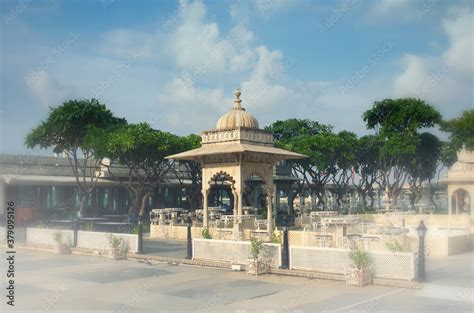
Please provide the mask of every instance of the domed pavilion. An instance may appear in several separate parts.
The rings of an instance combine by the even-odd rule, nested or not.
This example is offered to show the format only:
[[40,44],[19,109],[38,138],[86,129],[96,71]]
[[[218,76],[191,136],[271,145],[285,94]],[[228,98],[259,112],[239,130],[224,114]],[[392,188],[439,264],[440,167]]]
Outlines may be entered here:
[[273,182],[273,167],[281,160],[306,158],[304,155],[273,147],[273,136],[271,132],[260,129],[257,119],[242,107],[240,97],[242,92],[238,89],[234,93],[235,97],[233,107],[218,120],[215,129],[203,131],[201,135],[202,139],[200,148],[169,156],[166,158],[178,160],[192,160],[198,162],[202,168],[203,221],[203,226],[208,227],[208,200],[213,184],[217,181],[225,182],[230,188],[233,201],[234,228],[242,222],[243,206],[243,196],[246,180],[257,177],[262,181],[264,190],[268,196],[267,207],[267,230],[270,235],[273,230],[273,209],[272,200],[275,190]]

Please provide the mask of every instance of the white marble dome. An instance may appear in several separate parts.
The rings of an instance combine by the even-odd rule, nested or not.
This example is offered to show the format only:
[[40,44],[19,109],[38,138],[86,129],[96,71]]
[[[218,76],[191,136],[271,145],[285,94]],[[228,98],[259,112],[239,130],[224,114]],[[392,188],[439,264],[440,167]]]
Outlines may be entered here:
[[239,89],[237,89],[234,94],[236,97],[234,100],[234,105],[232,109],[228,112],[219,118],[216,125],[217,130],[229,129],[233,129],[241,127],[246,128],[258,129],[259,127],[257,119],[252,115],[245,110],[241,105],[241,101],[240,97],[241,93]]

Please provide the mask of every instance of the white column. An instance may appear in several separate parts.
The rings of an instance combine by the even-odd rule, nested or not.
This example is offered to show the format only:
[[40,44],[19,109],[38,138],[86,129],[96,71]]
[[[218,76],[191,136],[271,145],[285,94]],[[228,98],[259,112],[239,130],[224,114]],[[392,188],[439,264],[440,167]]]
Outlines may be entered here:
[[241,217],[243,213],[243,194],[242,190],[240,190],[237,192],[238,196],[238,204],[237,208],[238,208],[237,212],[239,221],[239,225],[241,222]]
[[208,190],[202,190],[203,198],[203,227],[208,227]]
[[267,215],[268,231],[270,238],[273,231],[273,199],[273,190],[271,189],[267,189],[267,193],[268,199],[267,203],[268,203]]
[[459,215],[459,209],[458,196],[458,192],[456,192],[455,197],[455,209],[456,215]]
[[448,213],[451,217],[452,213],[452,204],[453,200],[452,195],[452,187],[451,189],[449,185],[448,187],[447,193],[448,209]]

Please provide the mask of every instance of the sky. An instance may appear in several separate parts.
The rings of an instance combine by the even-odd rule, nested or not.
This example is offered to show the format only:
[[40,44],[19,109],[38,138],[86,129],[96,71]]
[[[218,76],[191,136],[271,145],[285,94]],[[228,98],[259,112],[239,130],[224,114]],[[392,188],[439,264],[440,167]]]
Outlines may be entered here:
[[473,109],[474,61],[473,57],[474,7],[471,1],[422,0],[418,1],[398,0],[363,1],[359,0],[327,1],[281,0],[232,1],[70,0],[1,0],[0,123],[0,153],[51,155],[51,151],[27,149],[24,145],[24,136],[47,117],[49,108],[60,105],[66,99],[97,98],[119,117],[124,117],[131,123],[147,122],[154,128],[182,135],[213,129],[218,118],[232,107],[233,90],[240,86],[243,107],[257,118],[261,127],[289,118],[306,118],[333,125],[336,131],[349,130],[361,135],[368,133],[360,116],[378,100],[401,97],[418,97],[436,107],[446,119],[458,116],[465,110]]

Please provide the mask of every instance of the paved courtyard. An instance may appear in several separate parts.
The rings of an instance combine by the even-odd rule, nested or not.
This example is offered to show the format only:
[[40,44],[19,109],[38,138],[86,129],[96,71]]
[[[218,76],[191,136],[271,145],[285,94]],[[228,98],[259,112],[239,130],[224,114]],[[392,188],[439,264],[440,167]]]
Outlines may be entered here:
[[371,286],[363,288],[347,286],[342,282],[267,275],[256,277],[248,276],[244,273],[206,268],[140,263],[133,261],[115,261],[100,257],[69,255],[60,256],[45,252],[19,250],[17,255],[16,272],[16,306],[14,310],[2,301],[2,312],[62,312],[233,312],[239,313],[254,312],[268,313],[279,312],[423,312],[473,312],[472,292],[473,272],[473,253],[441,259],[432,259],[428,265],[431,281],[421,290]]

